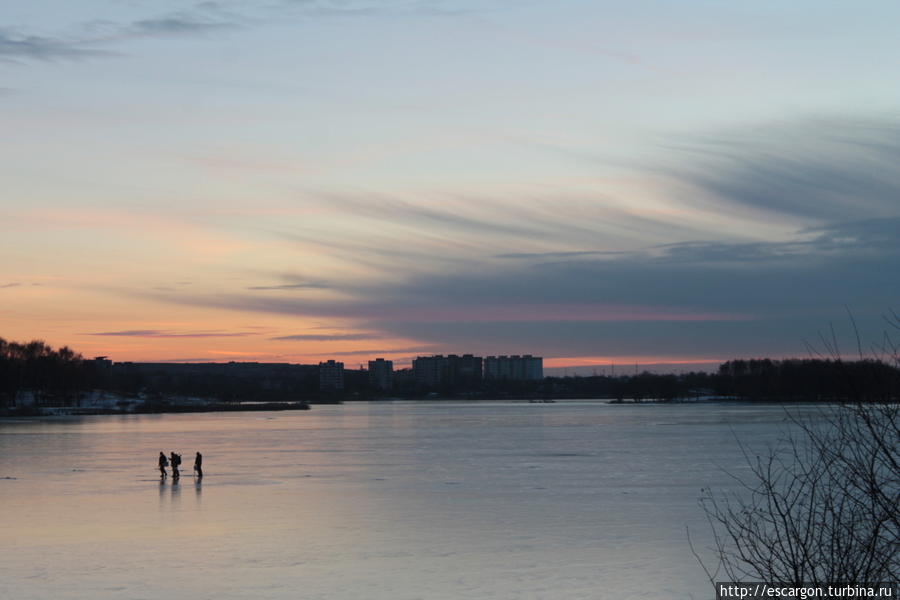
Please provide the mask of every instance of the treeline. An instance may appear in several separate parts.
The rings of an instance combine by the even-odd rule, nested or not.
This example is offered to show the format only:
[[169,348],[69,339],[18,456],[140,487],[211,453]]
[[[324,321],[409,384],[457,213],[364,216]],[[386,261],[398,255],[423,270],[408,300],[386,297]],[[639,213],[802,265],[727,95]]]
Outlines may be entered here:
[[23,343],[13,342],[0,338],[0,410],[12,407],[33,406],[78,407],[86,393],[96,391],[110,392],[128,398],[138,398],[150,405],[175,397],[189,397],[221,402],[289,402],[314,398],[318,393],[318,372],[315,366],[236,363],[194,365],[138,363],[114,363],[105,359],[86,359],[80,354],[67,347],[56,349],[39,340]]
[[783,360],[761,359],[737,359],[723,363],[715,373],[694,372],[677,375],[665,375],[646,372],[631,376],[609,377],[600,376],[586,377],[546,378],[532,389],[532,393],[555,397],[607,397],[622,401],[697,399],[701,397],[711,397],[748,401],[882,401],[900,398],[900,370],[894,365],[874,360],[848,361],[825,359],[787,359]]
[[304,365],[231,362],[206,364],[200,363],[177,364],[155,363],[118,363],[98,368],[98,382],[103,388],[130,395],[141,393],[159,394],[166,396],[186,396],[215,399],[224,402],[271,402],[305,400],[316,400],[320,394],[319,389],[318,367],[311,365]]
[[686,399],[695,399],[716,395],[714,375],[702,372],[694,372],[683,374],[657,374],[644,371],[633,376],[548,377],[539,385],[537,391],[540,396],[551,398],[610,398],[621,402],[628,401],[640,402],[647,401],[672,401]]
[[37,340],[26,343],[10,342],[0,337],[0,407],[9,405],[20,391],[26,390],[54,396],[68,397],[92,386],[96,379],[92,361],[85,361],[81,355],[66,347],[54,349],[42,341]]
[[721,365],[715,378],[717,393],[744,399],[817,400],[827,401],[835,400],[883,401],[897,398],[900,393],[900,369],[895,365],[875,360],[846,361],[840,360],[807,359],[779,360],[763,359],[743,360],[730,360]]

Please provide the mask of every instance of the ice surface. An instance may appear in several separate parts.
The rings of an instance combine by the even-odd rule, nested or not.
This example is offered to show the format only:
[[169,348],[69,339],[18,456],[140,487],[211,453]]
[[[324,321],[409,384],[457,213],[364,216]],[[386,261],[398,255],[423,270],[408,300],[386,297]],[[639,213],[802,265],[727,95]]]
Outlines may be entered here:
[[[734,487],[726,472],[746,471],[734,436],[757,448],[783,435],[786,415],[782,407],[708,404],[621,406],[587,402],[529,403],[394,403],[317,406],[308,412],[194,414],[0,420],[0,598],[31,599],[145,598],[439,600],[637,598],[711,598],[711,589],[688,546],[684,527],[690,526],[696,545],[705,546],[708,528],[697,503],[701,486]],[[160,482],[156,463],[159,451],[183,453],[182,480]],[[204,453],[204,479],[197,483],[190,470],[195,450]]]

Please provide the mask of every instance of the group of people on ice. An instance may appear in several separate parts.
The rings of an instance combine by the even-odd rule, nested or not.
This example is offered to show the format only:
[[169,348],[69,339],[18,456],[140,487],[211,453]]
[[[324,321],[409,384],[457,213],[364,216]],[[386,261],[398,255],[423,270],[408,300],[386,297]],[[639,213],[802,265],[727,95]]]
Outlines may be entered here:
[[[181,476],[178,468],[182,462],[181,455],[171,451],[169,459],[161,452],[160,452],[158,462],[162,480],[168,476],[166,468],[170,463],[172,467],[172,475],[173,479],[177,479]],[[203,478],[202,465],[202,456],[199,450],[196,454],[193,468],[199,478]]]

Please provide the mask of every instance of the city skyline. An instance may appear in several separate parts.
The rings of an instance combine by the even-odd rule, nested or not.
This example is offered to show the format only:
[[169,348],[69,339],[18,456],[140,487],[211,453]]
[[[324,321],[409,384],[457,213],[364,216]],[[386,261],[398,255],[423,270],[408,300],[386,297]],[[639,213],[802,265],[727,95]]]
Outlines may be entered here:
[[4,184],[0,232],[0,337],[20,341],[34,339],[119,361],[361,362],[379,356],[403,366],[419,355],[471,352],[480,355],[540,353],[546,370],[656,364],[684,370],[751,356],[801,356],[835,337],[845,355],[856,355],[854,320],[867,353],[881,340],[882,316],[898,306],[900,255],[900,94],[891,59],[900,49],[894,25],[900,13],[897,3],[759,2],[747,5],[688,2],[387,1],[131,2],[40,0],[8,7],[0,28],[0,123],[6,133],[0,163]]

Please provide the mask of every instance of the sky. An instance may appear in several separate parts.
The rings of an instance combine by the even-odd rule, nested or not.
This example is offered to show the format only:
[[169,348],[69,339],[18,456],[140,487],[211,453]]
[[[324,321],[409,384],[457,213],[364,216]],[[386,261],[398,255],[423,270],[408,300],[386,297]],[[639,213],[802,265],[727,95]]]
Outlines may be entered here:
[[404,365],[417,355],[452,353],[541,355],[547,367],[610,370],[615,363],[693,368],[741,356],[808,356],[837,341],[843,355],[878,352],[900,300],[900,10],[898,2],[767,1],[257,0],[198,2],[155,0],[0,0],[0,338],[23,341],[37,338],[115,360],[314,362],[334,358],[353,366],[379,355]]

